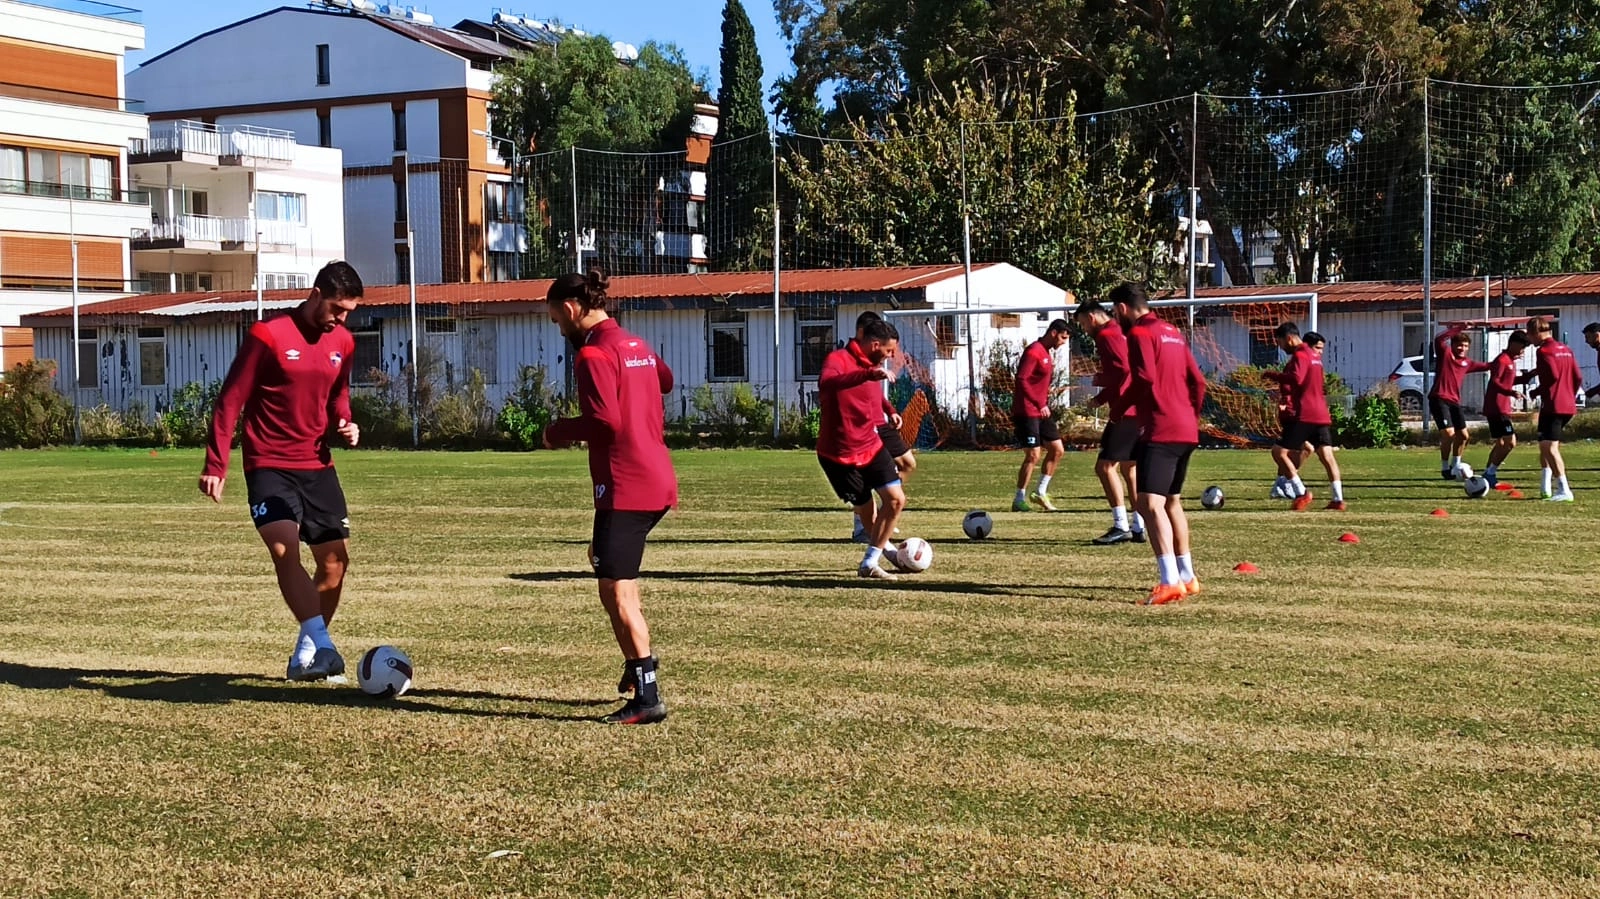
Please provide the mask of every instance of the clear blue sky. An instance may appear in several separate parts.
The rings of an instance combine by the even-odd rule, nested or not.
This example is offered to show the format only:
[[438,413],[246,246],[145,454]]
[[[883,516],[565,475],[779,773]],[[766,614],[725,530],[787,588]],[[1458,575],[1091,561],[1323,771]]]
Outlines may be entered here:
[[[715,94],[719,67],[723,0],[433,0],[408,4],[435,17],[436,24],[451,26],[463,19],[490,20],[496,8],[537,19],[552,20],[639,46],[650,40],[678,45],[686,56],[692,72],[705,77],[708,88]],[[197,35],[280,6],[301,4],[256,0],[110,0],[118,4],[142,10],[147,50],[128,54],[128,69]],[[779,32],[770,0],[744,0],[744,6],[755,30],[769,93],[774,78],[789,71],[788,55]]]

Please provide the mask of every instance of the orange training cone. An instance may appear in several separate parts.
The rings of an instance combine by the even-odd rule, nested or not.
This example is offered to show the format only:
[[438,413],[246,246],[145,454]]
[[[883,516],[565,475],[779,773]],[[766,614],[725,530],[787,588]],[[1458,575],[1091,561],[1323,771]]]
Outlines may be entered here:
[[1338,539],[1340,542],[1353,544],[1361,542],[1358,536],[1351,532],[1345,532]]
[[1500,482],[1495,485],[1494,489],[1498,491],[1511,491],[1515,489],[1513,485],[1507,482]]
[[1236,573],[1245,574],[1255,574],[1259,572],[1258,567],[1250,562],[1246,561],[1238,564],[1233,569]]
[[1519,500],[1524,498],[1523,494],[1520,490],[1512,489],[1507,494],[1507,498]]
[[1444,518],[1449,516],[1449,514],[1444,508],[1437,508],[1428,513],[1433,517]]

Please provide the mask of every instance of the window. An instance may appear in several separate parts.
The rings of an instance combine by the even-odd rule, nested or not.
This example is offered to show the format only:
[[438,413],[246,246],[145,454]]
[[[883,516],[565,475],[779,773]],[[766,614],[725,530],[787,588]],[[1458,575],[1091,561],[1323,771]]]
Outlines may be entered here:
[[331,120],[331,113],[327,111],[323,111],[317,113],[318,142],[318,146],[323,147],[332,147]]
[[813,379],[819,377],[825,358],[835,347],[835,320],[831,309],[801,309],[798,315],[797,334],[799,355],[798,370],[800,379]]
[[80,328],[77,347],[79,372],[76,387],[86,389],[95,389],[99,387],[98,366],[98,337],[97,330],[93,328]]
[[1552,328],[1551,333],[1555,338],[1563,343],[1567,342],[1562,332],[1559,308],[1528,308],[1528,317],[1541,316],[1549,320]]
[[395,246],[395,261],[396,267],[395,284],[410,284],[410,250],[404,246]]
[[456,320],[451,318],[428,318],[423,320],[423,334],[455,334],[457,330]]
[[301,224],[305,223],[305,204],[306,198],[304,194],[267,191],[257,191],[257,219],[264,221],[275,221]]
[[330,84],[330,49],[328,44],[317,44],[316,49],[316,84],[321,85]]
[[521,192],[516,184],[509,182],[488,182],[485,186],[485,220],[500,222],[521,222],[523,207],[521,197]]
[[406,185],[403,180],[395,180],[394,187],[395,223],[403,223],[407,221],[407,200]]
[[708,314],[708,325],[710,332],[710,380],[746,380],[746,312],[730,309],[713,309]]
[[114,200],[116,195],[115,159],[81,153],[12,146],[0,146],[0,192],[100,200]]
[[155,293],[210,291],[214,289],[215,275],[209,272],[158,272],[142,271],[137,273],[137,279],[146,287],[146,292]]
[[398,152],[407,150],[406,133],[406,112],[403,106],[393,109],[392,115],[393,123],[393,150]]
[[158,327],[148,328],[140,327],[138,331],[140,386],[164,386],[166,381],[165,329]]
[[508,252],[491,252],[487,254],[486,280],[493,281],[511,281],[520,279],[520,254]]
[[303,273],[277,273],[267,272],[260,275],[263,289],[305,289],[310,287],[310,275]]
[[1428,341],[1423,312],[1402,312],[1402,358],[1418,355],[1424,355]]
[[354,356],[351,379],[352,383],[358,385],[370,385],[376,383],[376,376],[382,369],[382,336],[380,324],[374,322],[352,332],[354,339]]

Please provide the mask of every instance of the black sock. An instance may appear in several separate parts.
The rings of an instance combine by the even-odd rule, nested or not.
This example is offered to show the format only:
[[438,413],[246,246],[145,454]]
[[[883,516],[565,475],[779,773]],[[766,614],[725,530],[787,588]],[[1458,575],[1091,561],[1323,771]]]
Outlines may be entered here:
[[653,655],[645,658],[632,660],[628,662],[633,672],[635,683],[635,700],[643,705],[650,706],[659,703],[659,696],[656,678],[656,660]]

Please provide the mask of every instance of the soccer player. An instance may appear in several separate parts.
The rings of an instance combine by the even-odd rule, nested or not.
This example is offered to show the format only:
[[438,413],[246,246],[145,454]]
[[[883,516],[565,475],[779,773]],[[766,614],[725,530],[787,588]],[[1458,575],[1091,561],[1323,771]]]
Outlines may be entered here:
[[[877,427],[880,438],[889,452],[903,480],[915,470],[917,464],[914,452],[906,443],[900,431],[903,421],[902,417],[890,401],[885,390],[883,402],[884,412],[884,422]],[[869,310],[859,314],[856,323],[856,339],[861,341],[863,328],[870,322],[884,320],[877,312]],[[853,515],[853,542],[868,543],[868,534],[860,518]]]
[[[282,597],[300,625],[285,677],[295,681],[314,681],[342,675],[346,665],[327,631],[340,602],[348,560],[349,517],[345,496],[331,460],[330,441],[336,436],[353,448],[359,441],[359,427],[350,419],[349,382],[354,356],[354,338],[343,324],[364,293],[361,278],[349,264],[335,260],[319,270],[307,299],[287,313],[251,325],[225,378],[213,412],[204,465],[198,484],[201,494],[221,503],[236,423],[243,412],[242,460],[250,512],[258,534],[269,551]],[[310,577],[301,563],[300,542],[308,544],[316,570]]]
[[1582,387],[1582,377],[1571,349],[1554,338],[1550,321],[1542,316],[1533,316],[1526,331],[1536,349],[1536,370],[1539,383],[1534,395],[1540,399],[1538,430],[1541,460],[1541,496],[1556,502],[1570,502],[1574,500],[1565,472],[1560,446],[1561,435],[1566,424],[1576,412],[1576,391]]
[[1310,338],[1315,338],[1318,346],[1325,344],[1325,339],[1316,332],[1309,332],[1306,340],[1302,340],[1297,325],[1284,321],[1275,331],[1276,345],[1289,356],[1281,372],[1268,374],[1282,387],[1282,434],[1271,451],[1279,470],[1280,485],[1292,499],[1291,509],[1302,511],[1310,506],[1313,497],[1299,476],[1303,448],[1309,445],[1322,463],[1329,478],[1332,497],[1325,510],[1342,511],[1346,508],[1339,468],[1333,452],[1332,422],[1325,395],[1324,373],[1321,352],[1313,348]]
[[1181,494],[1189,460],[1199,441],[1198,421],[1205,391],[1205,380],[1180,331],[1151,312],[1144,288],[1125,282],[1112,290],[1109,297],[1116,315],[1126,329],[1132,384],[1131,402],[1138,411],[1140,438],[1137,466],[1138,505],[1146,523],[1160,578],[1143,602],[1150,605],[1170,604],[1201,592],[1192,562],[1188,522],[1182,506]]
[[1097,545],[1113,545],[1125,542],[1145,543],[1144,521],[1139,513],[1128,508],[1137,503],[1135,450],[1139,432],[1136,410],[1130,404],[1131,384],[1126,337],[1120,325],[1103,306],[1096,302],[1083,302],[1074,310],[1077,325],[1094,339],[1100,368],[1093,382],[1100,390],[1087,404],[1091,407],[1106,406],[1107,422],[1102,434],[1095,470],[1112,513],[1112,523],[1107,532],[1091,541]]
[[[1587,346],[1597,351],[1597,355],[1600,355],[1600,322],[1591,322],[1585,326],[1582,332]],[[1585,390],[1586,400],[1591,400],[1600,394],[1600,384]]]
[[1031,500],[1045,511],[1057,511],[1048,494],[1049,485],[1065,449],[1048,403],[1054,370],[1053,353],[1068,338],[1069,324],[1063,319],[1054,319],[1041,337],[1024,349],[1015,379],[1011,412],[1019,445],[1023,448],[1024,458],[1018,473],[1013,511],[1029,511],[1027,488],[1036,465],[1042,470],[1039,485]]
[[572,273],[557,278],[546,295],[551,320],[577,349],[574,367],[580,415],[551,422],[544,435],[545,447],[556,448],[580,441],[587,442],[595,512],[590,550],[599,594],[625,662],[618,694],[634,694],[623,707],[601,719],[607,724],[640,725],[663,721],[669,712],[659,693],[657,660],[652,651],[649,628],[642,612],[639,583],[640,569],[647,535],[678,501],[677,480],[664,439],[663,396],[673,388],[673,373],[646,341],[620,327],[606,310],[608,279],[596,268],[583,275]]
[[1435,379],[1429,391],[1429,409],[1440,432],[1441,476],[1448,481],[1457,478],[1462,452],[1469,438],[1460,403],[1460,391],[1465,374],[1490,370],[1490,365],[1466,358],[1471,339],[1462,325],[1453,325],[1435,339]]
[[1529,344],[1527,332],[1519,329],[1514,331],[1508,336],[1505,349],[1492,361],[1482,409],[1487,420],[1491,437],[1494,441],[1483,476],[1491,487],[1498,485],[1497,470],[1517,444],[1511,417],[1511,398],[1516,393],[1518,381],[1517,362]]
[[889,541],[906,501],[900,474],[876,430],[883,417],[883,397],[880,383],[890,377],[882,364],[898,350],[898,332],[885,321],[867,322],[860,337],[827,355],[819,379],[821,413],[817,451],[819,463],[837,495],[852,506],[868,532],[869,545],[856,573],[862,578],[893,581],[898,578],[879,565],[887,554],[889,563],[899,567]]

